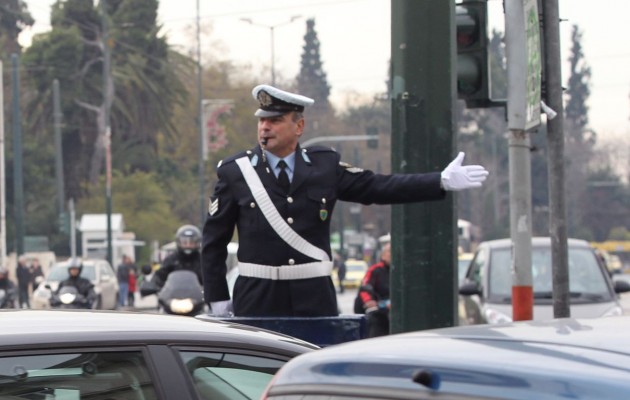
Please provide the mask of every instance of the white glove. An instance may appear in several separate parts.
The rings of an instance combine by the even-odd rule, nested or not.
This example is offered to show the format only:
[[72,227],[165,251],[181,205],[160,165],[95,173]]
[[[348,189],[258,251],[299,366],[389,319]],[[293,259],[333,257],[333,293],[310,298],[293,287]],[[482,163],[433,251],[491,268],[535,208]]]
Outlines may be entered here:
[[226,301],[210,302],[211,314],[217,317],[228,317],[233,316],[232,300],[224,300]]
[[459,152],[458,156],[441,172],[441,181],[443,189],[449,191],[457,191],[470,188],[481,187],[489,172],[482,166],[478,165],[462,166],[462,164],[465,154],[464,152]]

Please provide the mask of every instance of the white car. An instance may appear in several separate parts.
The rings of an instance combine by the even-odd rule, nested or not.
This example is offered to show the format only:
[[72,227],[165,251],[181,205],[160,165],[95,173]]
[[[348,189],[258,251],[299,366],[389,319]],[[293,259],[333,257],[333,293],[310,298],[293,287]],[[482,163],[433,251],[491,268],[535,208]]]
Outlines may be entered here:
[[[83,268],[81,274],[82,277],[88,279],[93,283],[97,298],[94,308],[101,309],[117,309],[119,286],[114,270],[106,260],[97,260],[87,259],[82,261]],[[49,300],[51,296],[51,290],[56,291],[60,282],[68,278],[68,261],[64,261],[53,264],[46,278],[37,288],[33,293],[33,298],[31,304],[33,309],[46,309],[50,308]]]
[[[460,323],[473,324],[488,323],[492,324],[512,322],[512,243],[510,238],[483,242],[479,245],[464,280],[459,287],[460,303]],[[622,281],[612,282],[608,272],[603,265],[599,263],[593,248],[584,240],[568,239],[568,263],[571,317],[590,318],[621,315],[623,313],[618,294],[630,291],[630,284]],[[533,317],[536,322],[553,318],[553,298],[551,258],[551,239],[547,237],[533,237],[532,242]]]

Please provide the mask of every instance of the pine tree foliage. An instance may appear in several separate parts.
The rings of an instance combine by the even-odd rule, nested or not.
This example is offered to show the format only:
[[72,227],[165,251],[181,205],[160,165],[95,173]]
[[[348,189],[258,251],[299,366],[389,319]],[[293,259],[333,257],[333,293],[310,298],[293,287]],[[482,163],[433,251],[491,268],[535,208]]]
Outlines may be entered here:
[[587,131],[588,123],[588,113],[589,109],[587,104],[590,93],[590,87],[591,69],[585,59],[581,43],[582,37],[582,33],[577,25],[573,25],[571,36],[571,47],[569,59],[570,71],[566,94],[567,98],[565,110],[566,121],[570,123],[571,130],[567,132],[569,139],[580,142],[589,139],[593,140]]
[[315,19],[307,19],[306,24],[307,30],[304,39],[305,42],[301,59],[301,68],[297,79],[298,89],[299,93],[317,100],[314,106],[320,108],[325,107],[329,107],[328,99],[330,94],[330,87],[328,83],[321,59],[320,50],[320,44],[315,27]]
[[334,130],[330,122],[334,115],[331,105],[329,101],[330,89],[323,66],[320,53],[320,44],[315,27],[315,19],[308,19],[306,22],[306,33],[304,36],[304,42],[303,51],[301,57],[301,66],[299,74],[297,78],[297,91],[303,95],[314,99],[315,103],[308,110],[309,128],[303,137],[303,141],[315,136],[319,136],[329,134]]

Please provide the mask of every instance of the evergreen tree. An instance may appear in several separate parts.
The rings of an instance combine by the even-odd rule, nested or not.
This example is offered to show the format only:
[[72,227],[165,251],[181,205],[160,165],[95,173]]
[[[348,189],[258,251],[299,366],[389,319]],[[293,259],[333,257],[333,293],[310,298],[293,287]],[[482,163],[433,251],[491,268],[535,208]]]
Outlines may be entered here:
[[306,22],[306,33],[303,38],[305,42],[301,59],[301,66],[299,74],[297,78],[297,89],[300,94],[313,98],[316,102],[308,109],[309,125],[310,129],[306,133],[312,132],[316,137],[326,133],[330,134],[330,128],[327,123],[330,119],[333,113],[331,105],[329,101],[330,89],[322,63],[320,53],[320,44],[315,27],[315,19],[308,19]]
[[584,141],[588,124],[588,107],[587,103],[590,93],[590,84],[591,70],[584,58],[581,42],[582,38],[582,33],[577,25],[573,25],[571,36],[571,52],[568,60],[570,65],[570,74],[566,92],[567,98],[565,110],[566,119],[570,123],[571,129],[568,133],[569,139],[580,142]]
[[568,231],[569,236],[585,238],[593,234],[584,224],[584,217],[589,201],[587,180],[589,173],[589,166],[593,158],[596,139],[595,132],[588,128],[588,108],[587,104],[590,93],[590,80],[591,72],[585,59],[581,44],[582,34],[578,26],[574,25],[572,29],[571,42],[571,51],[568,59],[570,66],[570,74],[568,80],[565,103],[565,153],[567,157],[567,162],[565,170]]

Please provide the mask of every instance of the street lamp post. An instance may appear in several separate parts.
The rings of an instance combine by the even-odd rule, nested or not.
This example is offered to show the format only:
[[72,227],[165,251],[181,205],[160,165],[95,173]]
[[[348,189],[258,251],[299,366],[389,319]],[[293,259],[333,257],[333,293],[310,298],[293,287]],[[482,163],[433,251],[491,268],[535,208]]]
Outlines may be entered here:
[[271,75],[272,83],[275,87],[275,28],[285,25],[287,25],[298,19],[302,17],[301,15],[294,15],[289,20],[279,24],[271,25],[256,23],[249,18],[241,18],[240,20],[249,24],[266,28],[270,30],[271,54]]

